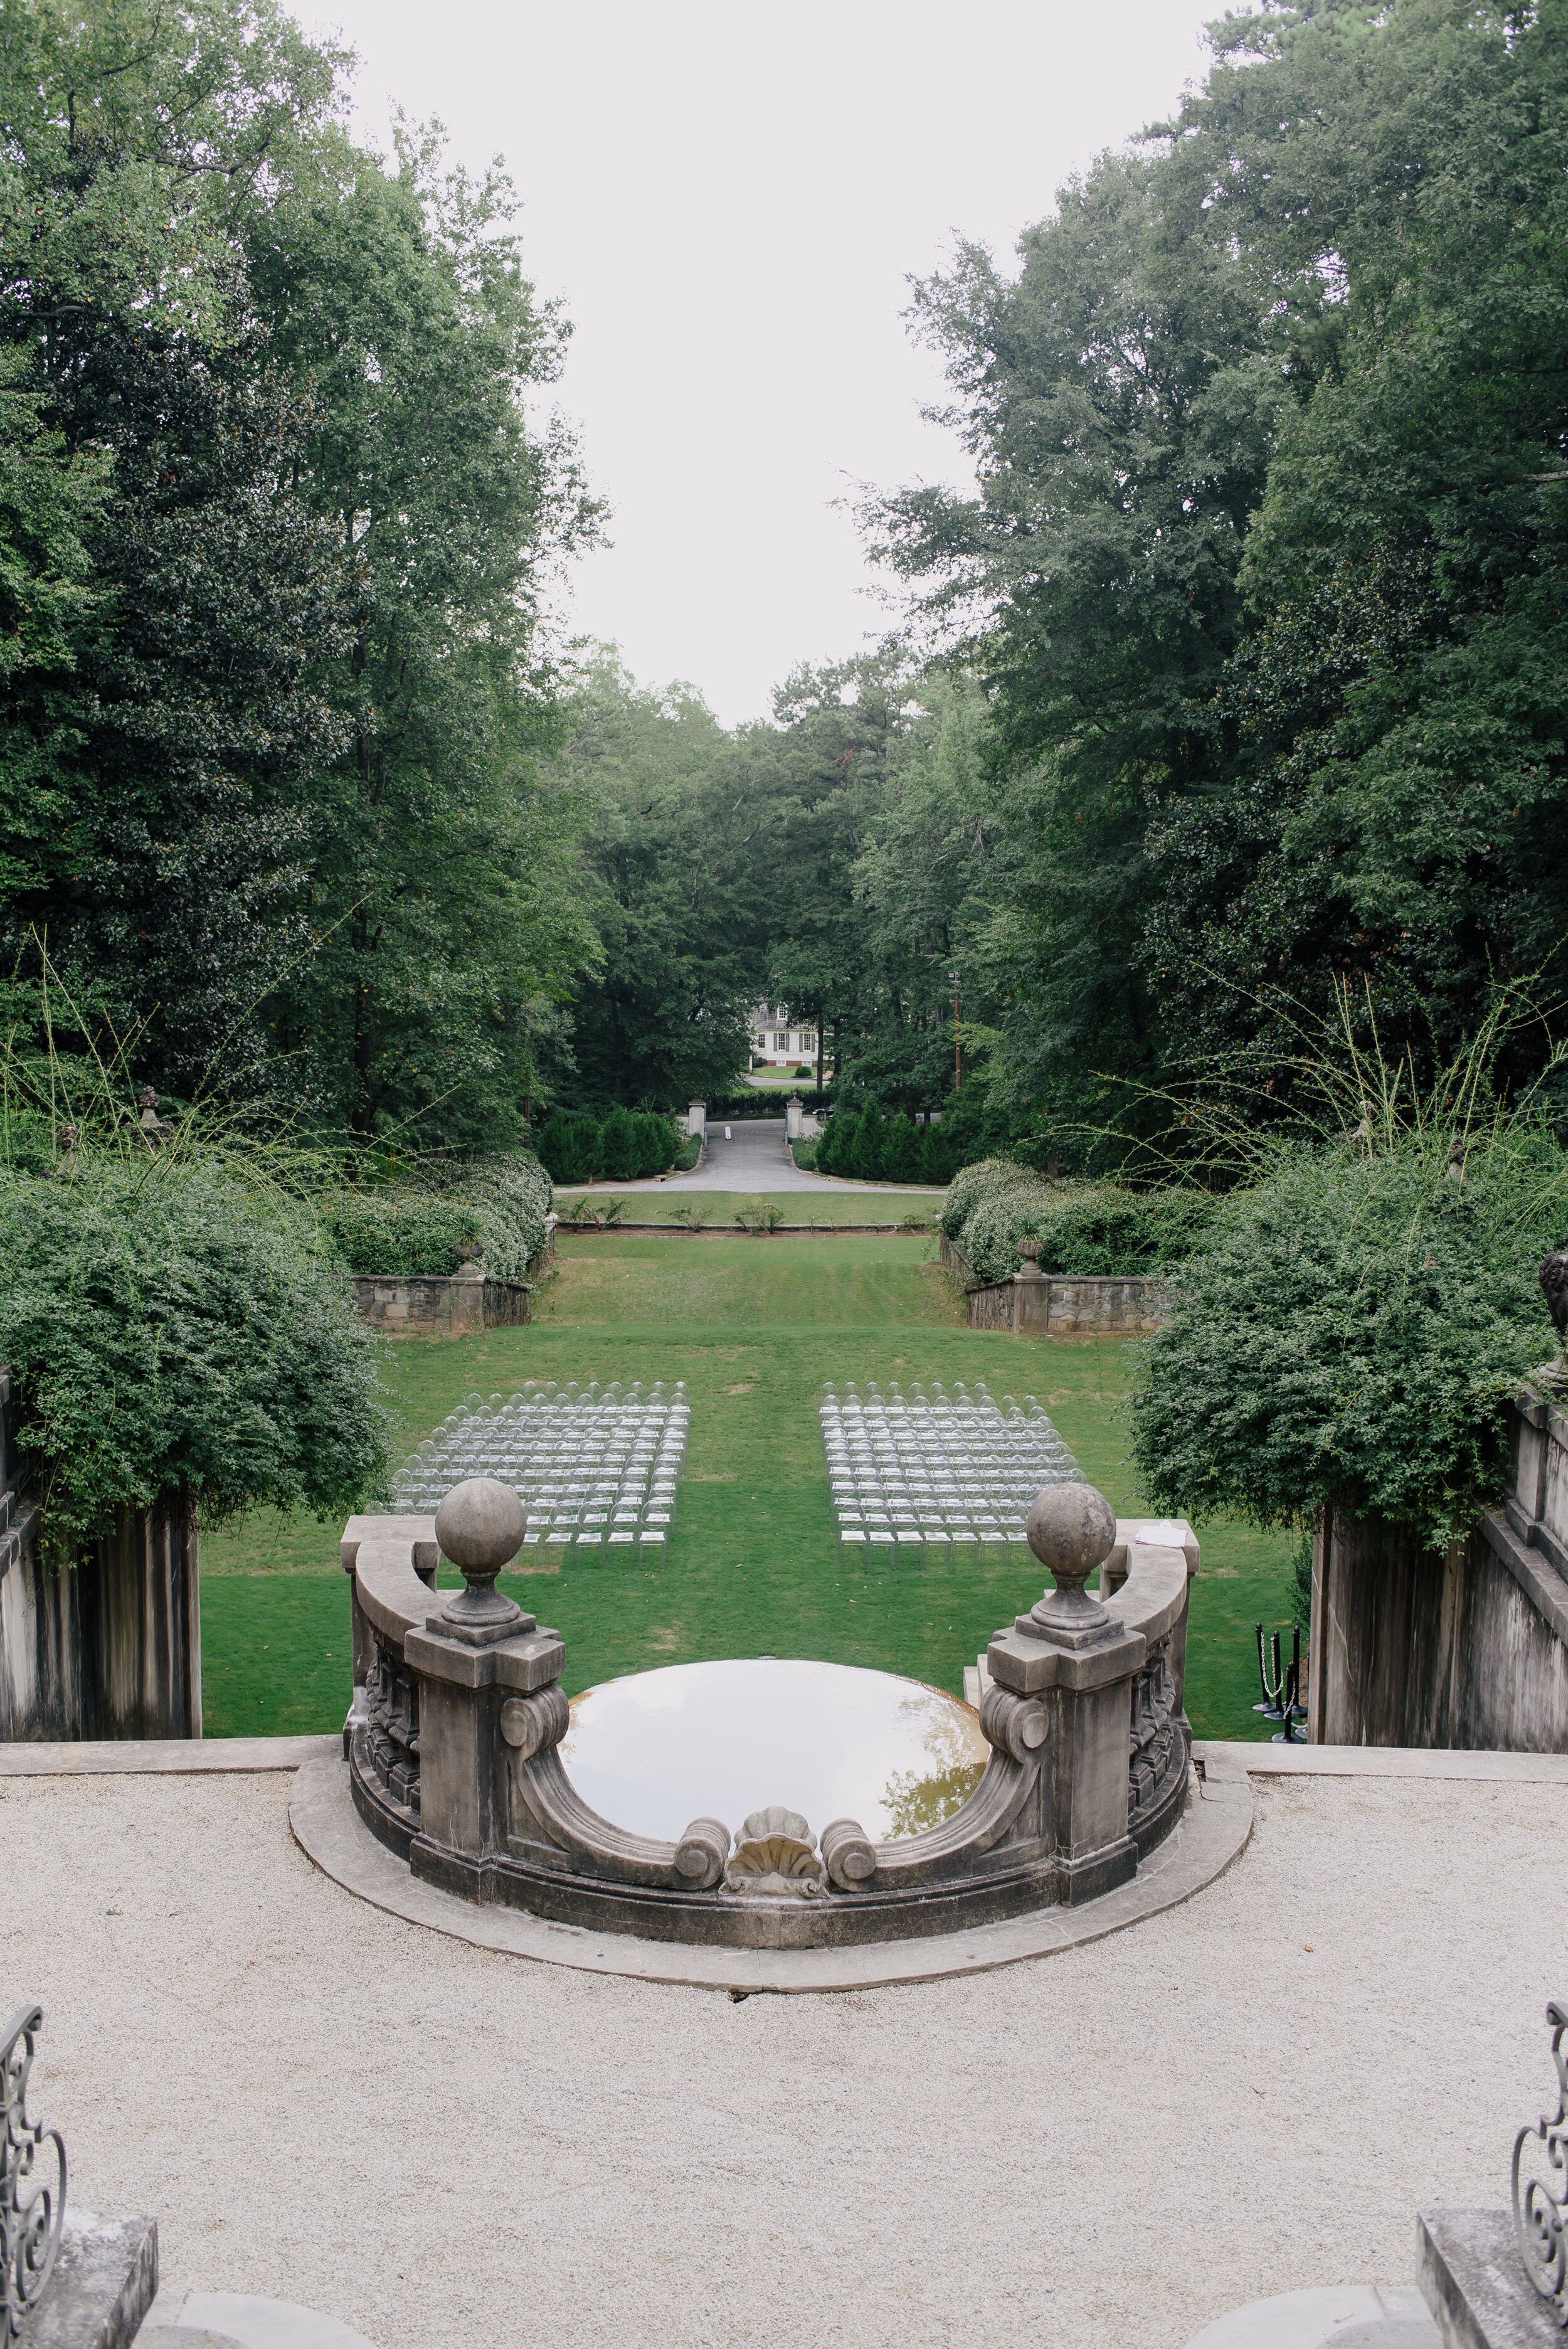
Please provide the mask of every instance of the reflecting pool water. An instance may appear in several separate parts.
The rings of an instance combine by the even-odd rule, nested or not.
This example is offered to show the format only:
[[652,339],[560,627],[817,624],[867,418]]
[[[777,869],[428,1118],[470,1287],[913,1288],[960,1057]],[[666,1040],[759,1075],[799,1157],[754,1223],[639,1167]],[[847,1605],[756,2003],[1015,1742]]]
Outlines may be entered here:
[[574,1699],[561,1756],[578,1793],[603,1816],[634,1832],[674,1840],[699,1816],[717,1816],[737,1832],[749,1812],[777,1804],[803,1813],[816,1834],[835,1817],[852,1817],[874,1841],[915,1833],[951,1816],[978,1784],[989,1752],[974,1710],[949,1693],[915,1681],[867,1669],[811,1661],[762,1658],[668,1667],[605,1682]]

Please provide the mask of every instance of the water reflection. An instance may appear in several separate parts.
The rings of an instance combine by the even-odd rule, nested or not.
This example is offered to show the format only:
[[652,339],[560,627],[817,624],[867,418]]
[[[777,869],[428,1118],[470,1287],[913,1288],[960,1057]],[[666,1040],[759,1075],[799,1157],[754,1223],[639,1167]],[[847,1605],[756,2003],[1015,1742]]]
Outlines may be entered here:
[[574,1700],[561,1757],[582,1796],[603,1816],[636,1833],[675,1839],[695,1817],[714,1815],[737,1830],[748,1812],[778,1803],[803,1812],[816,1833],[836,1816],[855,1817],[873,1841],[913,1834],[953,1815],[978,1782],[989,1753],[973,1710],[945,1692],[902,1677],[861,1668],[792,1660],[753,1659],[669,1667],[601,1684]]
[[919,1699],[910,1699],[901,1710],[915,1716],[924,1756],[923,1767],[893,1771],[882,1793],[882,1806],[892,1823],[884,1833],[890,1837],[912,1835],[939,1825],[954,1815],[979,1784],[988,1750],[968,1707],[945,1707],[935,1713]]

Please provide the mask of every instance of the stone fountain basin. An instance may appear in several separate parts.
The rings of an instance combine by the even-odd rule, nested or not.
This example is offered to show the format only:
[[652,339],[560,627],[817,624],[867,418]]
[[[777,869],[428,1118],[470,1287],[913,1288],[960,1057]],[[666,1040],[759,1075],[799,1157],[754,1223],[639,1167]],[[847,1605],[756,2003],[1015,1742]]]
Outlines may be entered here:
[[574,1699],[560,1754],[577,1793],[602,1817],[645,1837],[676,1840],[696,1816],[717,1817],[736,1827],[748,1814],[779,1804],[805,1816],[818,1832],[832,1819],[853,1817],[874,1842],[911,1836],[953,1816],[979,1783],[990,1751],[975,1711],[944,1690],[882,1671],[810,1661],[762,1658],[670,1666],[600,1683]]

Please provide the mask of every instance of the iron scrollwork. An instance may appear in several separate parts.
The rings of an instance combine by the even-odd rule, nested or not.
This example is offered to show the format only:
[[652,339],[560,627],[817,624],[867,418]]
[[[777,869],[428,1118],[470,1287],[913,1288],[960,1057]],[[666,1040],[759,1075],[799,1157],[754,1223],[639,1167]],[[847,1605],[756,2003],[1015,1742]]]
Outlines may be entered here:
[[[0,2044],[0,2106],[5,2129],[0,2138],[0,2340],[15,2341],[48,2283],[60,2248],[66,2199],[67,2161],[63,2138],[57,2130],[28,2121],[26,2095],[43,2010],[36,2006],[20,2011],[12,2019]],[[32,2177],[39,2150],[52,2144],[57,2164],[57,2180]]]
[[[1552,2051],[1557,2075],[1558,2095],[1555,2113],[1519,2131],[1514,2143],[1511,2176],[1513,2218],[1522,2259],[1535,2290],[1552,2309],[1558,2326],[1568,2328],[1568,2245],[1564,2234],[1564,2205],[1568,2203],[1568,2058],[1562,2044],[1568,2023],[1568,2006],[1554,2001],[1547,2006],[1547,2019],[1553,2029]],[[1532,2137],[1542,2141],[1553,2178],[1532,2178],[1522,2184],[1521,2164],[1525,2146]]]

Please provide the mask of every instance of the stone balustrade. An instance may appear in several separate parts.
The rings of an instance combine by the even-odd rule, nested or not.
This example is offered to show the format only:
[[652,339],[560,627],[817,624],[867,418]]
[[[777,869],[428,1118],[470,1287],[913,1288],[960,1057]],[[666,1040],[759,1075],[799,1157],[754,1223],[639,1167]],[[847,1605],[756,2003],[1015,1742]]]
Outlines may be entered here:
[[[1081,1483],[1047,1486],[1030,1510],[1027,1537],[1055,1587],[991,1641],[980,1723],[991,1754],[974,1794],[947,1819],[917,1834],[873,1842],[852,1818],[829,1821],[817,1837],[801,1816],[779,1806],[748,1816],[735,1837],[722,1820],[695,1817],[676,1841],[634,1835],[597,1816],[574,1789],[557,1750],[569,1724],[562,1640],[494,1588],[524,1538],[524,1511],[510,1486],[474,1477],[449,1492],[434,1517],[354,1517],[343,1536],[343,1563],[352,1578],[356,1697],[346,1732],[354,1800],[366,1825],[423,1879],[477,1903],[504,1903],[549,1920],[650,1939],[755,1948],[828,1947],[930,1935],[1098,1898],[1125,1882],[1181,1818],[1187,1798],[1191,1734],[1182,1702],[1189,1582],[1199,1555],[1188,1526],[1119,1527],[1103,1496]],[[437,1594],[434,1572],[442,1553],[464,1572],[464,1591]]]

